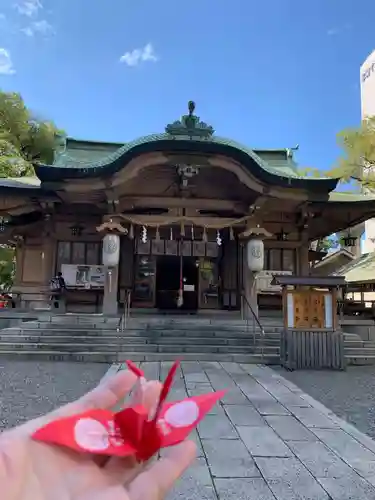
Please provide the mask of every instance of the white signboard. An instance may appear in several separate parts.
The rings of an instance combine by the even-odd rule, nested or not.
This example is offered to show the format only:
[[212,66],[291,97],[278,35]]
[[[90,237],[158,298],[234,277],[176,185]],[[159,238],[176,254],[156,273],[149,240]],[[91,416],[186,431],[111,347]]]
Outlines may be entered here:
[[67,287],[87,289],[96,288],[103,288],[105,279],[105,266],[101,265],[94,266],[82,265],[63,264],[61,267],[61,271]]
[[294,274],[290,271],[265,270],[264,270],[257,273],[256,278],[256,288],[259,293],[269,294],[274,293],[281,293],[281,285],[271,285],[274,275],[290,275]]

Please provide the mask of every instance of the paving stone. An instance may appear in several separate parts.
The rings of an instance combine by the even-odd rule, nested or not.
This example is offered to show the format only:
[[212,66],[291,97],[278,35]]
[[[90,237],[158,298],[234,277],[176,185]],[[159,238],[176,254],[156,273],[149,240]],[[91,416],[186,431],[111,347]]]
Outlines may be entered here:
[[[310,477],[309,479],[304,478],[302,479],[296,478],[294,482],[282,479],[267,480],[267,483],[277,500],[331,500],[327,494],[320,485],[314,478]],[[358,500],[353,497],[353,500]]]
[[253,456],[276,457],[287,457],[293,455],[291,451],[272,429],[267,427],[254,427],[238,426],[237,430],[246,447]]
[[259,385],[257,381],[248,374],[243,371],[242,372],[234,374],[230,374],[231,379],[238,385],[240,386],[242,383],[242,385],[251,387],[252,386],[257,386]]
[[235,428],[231,423],[229,419],[225,416],[219,415],[207,415],[203,421],[198,425],[198,432],[201,439],[238,439],[238,435]]
[[329,429],[333,429],[338,428],[338,424],[327,416],[323,414],[314,408],[305,408],[293,407],[290,412],[295,415],[306,427],[312,428]]
[[239,363],[229,362],[221,362],[220,364],[227,373],[232,374],[244,374],[244,371]]
[[328,477],[335,478],[342,477],[352,472],[351,468],[340,458],[322,443],[318,441],[312,442],[301,441],[297,442],[289,441],[288,445],[295,454],[311,473],[315,477]]
[[279,416],[286,415],[284,416],[290,415],[290,411],[289,411],[283,406],[280,403],[276,402],[254,402],[254,405],[260,414],[265,416],[270,415],[281,415]]
[[222,369],[219,362],[209,361],[201,361],[200,364],[203,371],[217,371]]
[[295,417],[291,416],[277,416],[273,415],[271,416],[266,416],[265,419],[267,422],[281,438],[285,441],[316,441],[316,436],[308,429],[299,422]]
[[248,386],[247,384],[241,384],[239,386],[244,394],[250,399],[255,406],[256,402],[263,403],[273,402],[276,403],[277,401],[271,394],[258,384],[256,385],[252,385]]
[[[223,404],[232,405],[230,404],[238,405],[242,405],[251,404],[248,398],[240,389],[236,388],[232,389],[229,389],[225,395],[221,400]],[[226,388],[225,386],[224,389]]]
[[375,487],[362,478],[355,474],[351,474],[346,476],[334,479],[332,478],[319,478],[318,480],[323,487],[328,493],[332,500],[374,500],[375,496]]
[[355,460],[351,460],[350,462],[350,466],[360,475],[366,478],[371,478],[375,477],[375,461],[370,461],[361,459],[357,459]]
[[256,409],[248,405],[224,405],[224,408],[230,419],[234,425],[247,426],[256,426],[258,427],[263,426],[267,426],[267,423],[263,417],[259,413]]
[[304,474],[309,476],[310,474],[301,462],[296,458],[291,456],[291,457],[282,458],[278,457],[255,457],[255,461],[262,475],[266,480],[271,479],[292,479],[298,475]]
[[186,377],[186,374],[198,373],[202,373],[202,368],[199,362],[193,361],[186,361],[181,363],[181,369]]
[[240,365],[243,370],[252,376],[256,379],[259,377],[261,378],[263,374],[264,377],[264,372],[263,368],[259,365],[251,364],[243,364],[241,363]]
[[308,408],[312,406],[305,400],[301,397],[292,393],[291,393],[288,388],[289,394],[279,394],[272,392],[273,396],[283,405],[289,408],[293,409],[293,407]]
[[184,374],[184,377],[187,383],[209,383],[208,377],[207,376],[203,370],[199,372],[189,373]]
[[140,364],[140,368],[144,371],[145,377],[146,379],[151,380],[159,380],[160,372],[160,363],[156,362],[141,362]]
[[188,439],[193,441],[196,443],[197,449],[197,457],[203,457],[204,455],[203,449],[202,446],[201,441],[198,434],[196,430],[194,430],[188,437]]
[[226,390],[229,392],[238,390],[237,386],[231,379],[227,379],[220,376],[212,376],[208,373],[209,382],[215,390]]
[[195,396],[213,392],[214,391],[211,385],[207,383],[187,383],[186,386],[187,391],[190,397],[191,396]]
[[351,436],[339,429],[313,429],[314,434],[331,449],[345,460],[349,465],[363,461],[371,462],[375,461],[375,454],[366,448]]
[[202,443],[212,475],[215,477],[228,478],[260,477],[260,473],[247,449],[241,440],[203,440]]
[[250,479],[214,479],[214,483],[220,500],[275,500],[275,498],[264,479],[260,478],[254,478]]
[[197,463],[188,469],[182,477],[177,483],[175,488],[168,494],[167,499],[170,500],[182,500],[180,499],[189,500],[217,500],[217,496],[215,492],[210,474],[206,463],[204,459],[198,459]]

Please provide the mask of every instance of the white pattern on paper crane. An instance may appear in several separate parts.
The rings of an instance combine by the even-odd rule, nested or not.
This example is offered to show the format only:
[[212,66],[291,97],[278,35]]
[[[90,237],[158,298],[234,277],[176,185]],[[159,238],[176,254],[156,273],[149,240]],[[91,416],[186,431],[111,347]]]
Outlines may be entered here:
[[108,430],[106,428],[103,424],[96,420],[91,418],[81,418],[76,424],[74,430],[74,437],[77,445],[86,450],[93,452],[106,450],[110,446]]
[[199,408],[197,404],[193,401],[182,401],[170,407],[166,412],[164,416],[164,420],[172,427],[186,427],[192,425],[199,417]]

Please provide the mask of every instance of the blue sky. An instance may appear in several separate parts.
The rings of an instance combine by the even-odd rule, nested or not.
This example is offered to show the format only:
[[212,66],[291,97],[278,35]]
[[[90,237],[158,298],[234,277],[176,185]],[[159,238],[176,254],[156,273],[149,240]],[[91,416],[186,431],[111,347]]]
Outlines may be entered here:
[[0,0],[0,73],[0,89],[20,91],[28,106],[41,116],[52,119],[71,136],[87,139],[124,142],[145,134],[163,131],[164,126],[184,113],[188,99],[196,100],[196,110],[201,119],[213,125],[218,135],[229,137],[255,148],[301,147],[297,159],[301,165],[323,169],[331,167],[339,153],[336,143],[336,133],[345,127],[358,124],[360,116],[359,67],[375,46],[373,31],[375,4],[374,0],[230,0],[190,0],[186,2],[143,0],[104,1],[100,0]]

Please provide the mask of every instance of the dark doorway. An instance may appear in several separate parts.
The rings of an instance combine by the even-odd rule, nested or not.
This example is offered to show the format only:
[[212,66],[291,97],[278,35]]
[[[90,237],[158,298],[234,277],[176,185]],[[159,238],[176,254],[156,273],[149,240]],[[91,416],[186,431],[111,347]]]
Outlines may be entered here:
[[182,265],[183,273],[183,304],[181,308],[177,307],[178,292],[180,287],[180,257],[176,256],[161,256],[157,258],[156,277],[156,307],[165,311],[169,310],[174,311],[180,310],[185,311],[195,311],[198,307],[198,268],[196,264],[196,259],[191,257],[183,257]]

